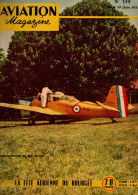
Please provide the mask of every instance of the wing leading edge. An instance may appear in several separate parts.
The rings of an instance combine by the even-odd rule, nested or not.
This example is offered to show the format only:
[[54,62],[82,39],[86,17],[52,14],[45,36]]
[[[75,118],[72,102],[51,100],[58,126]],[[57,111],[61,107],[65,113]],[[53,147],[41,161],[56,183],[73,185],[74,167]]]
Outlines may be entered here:
[[42,108],[34,106],[28,106],[13,104],[4,103],[0,103],[0,107],[3,107],[16,109],[30,111],[39,113],[49,115],[55,116],[59,116],[62,115],[60,116],[67,115],[67,113],[66,113],[54,111],[48,108]]

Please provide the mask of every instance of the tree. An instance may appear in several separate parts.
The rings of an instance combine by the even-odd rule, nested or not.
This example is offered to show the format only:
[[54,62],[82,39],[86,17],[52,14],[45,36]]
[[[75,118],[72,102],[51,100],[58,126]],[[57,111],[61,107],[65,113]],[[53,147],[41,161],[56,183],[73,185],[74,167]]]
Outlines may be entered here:
[[5,60],[4,51],[1,47],[0,50],[0,82],[4,79],[2,73],[2,68],[4,65]]
[[0,92],[1,90],[0,96],[0,100],[2,98],[4,91],[3,82],[4,82],[6,78],[3,73],[3,69],[5,65],[5,60],[6,60],[4,55],[4,51],[1,47],[0,49]]
[[[22,94],[25,90],[25,94],[33,94],[39,88],[44,86],[45,82],[49,82],[50,87],[65,91],[69,94],[73,93],[80,98],[88,97],[92,96],[91,92],[96,89],[108,88],[115,84],[123,85],[126,87],[130,86],[130,81],[135,80],[137,76],[137,59],[135,46],[137,41],[137,32],[135,27],[130,25],[128,19],[60,19],[60,28],[59,32],[16,32],[13,36],[9,48],[8,54],[7,69],[10,73],[7,78],[7,80],[14,88],[13,94],[18,93]],[[70,8],[66,8],[61,15],[106,15],[122,15],[124,14],[114,9],[112,5],[106,1],[96,0],[84,0]]]
[[[69,86],[74,87],[74,90],[78,90],[79,85],[81,92],[83,88],[87,94],[90,93],[91,89],[97,89],[108,88],[115,84],[120,84],[128,87],[132,80],[136,79],[137,75],[136,49],[135,47],[137,39],[137,32],[135,27],[130,25],[127,19],[72,19],[74,20],[64,19],[66,20],[61,20],[60,25],[61,25],[60,30],[57,41],[58,48],[55,50],[62,51],[62,58],[59,52],[58,56],[58,62],[57,66],[62,66],[61,70],[64,72],[66,71],[69,74],[65,74],[68,81],[70,81]],[[62,15],[124,15],[116,10],[106,1],[102,1],[98,0],[92,1],[85,0],[81,2],[70,8],[65,9]],[[75,88],[75,83],[77,84],[76,89]]]
[[37,77],[35,73],[34,75],[35,69],[36,68],[34,68],[37,63],[38,55],[39,51],[37,48],[37,44],[39,40],[37,38],[37,33],[35,32],[15,32],[10,43],[8,51],[7,62],[5,72],[9,72],[8,76],[7,81],[11,85],[13,86],[11,90],[12,90],[11,93],[18,95],[18,96],[22,94],[28,95],[34,93],[34,92],[37,88]]

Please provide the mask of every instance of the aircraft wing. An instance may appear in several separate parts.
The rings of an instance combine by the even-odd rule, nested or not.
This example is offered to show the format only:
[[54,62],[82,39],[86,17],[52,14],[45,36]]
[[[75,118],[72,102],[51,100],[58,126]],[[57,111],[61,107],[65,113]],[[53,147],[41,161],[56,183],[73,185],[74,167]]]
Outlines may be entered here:
[[34,106],[27,106],[15,104],[1,103],[0,102],[0,107],[3,107],[16,109],[30,111],[39,113],[48,115],[57,116],[61,116],[66,115],[68,114],[64,112],[60,112],[54,111],[48,108],[42,108]]
[[96,102],[96,103],[106,109],[119,112],[119,110],[117,108],[105,105],[97,101]]

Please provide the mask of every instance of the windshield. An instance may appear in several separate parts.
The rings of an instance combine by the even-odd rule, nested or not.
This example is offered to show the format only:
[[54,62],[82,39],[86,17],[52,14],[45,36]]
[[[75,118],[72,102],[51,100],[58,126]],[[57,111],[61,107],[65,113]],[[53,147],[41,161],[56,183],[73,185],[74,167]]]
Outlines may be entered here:
[[71,102],[78,102],[80,100],[75,99],[76,98],[71,99],[70,103]]
[[70,100],[70,102],[76,102],[80,101],[76,99],[69,96],[63,96],[62,95],[61,100]]
[[67,96],[63,96],[62,95],[61,100],[71,100],[71,97]]

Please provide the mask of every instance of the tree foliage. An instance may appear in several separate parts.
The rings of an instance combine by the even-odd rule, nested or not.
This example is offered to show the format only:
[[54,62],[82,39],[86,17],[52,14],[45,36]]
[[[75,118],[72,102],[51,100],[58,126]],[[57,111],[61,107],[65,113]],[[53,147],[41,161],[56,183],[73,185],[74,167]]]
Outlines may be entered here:
[[[83,96],[89,97],[94,89],[98,89],[109,88],[111,85],[118,84],[129,87],[131,81],[135,80],[137,76],[137,59],[136,52],[137,32],[135,27],[130,25],[129,21],[126,19],[60,19],[60,28],[59,32],[15,32],[13,36],[9,47],[7,61],[4,72],[7,77],[6,81],[12,87],[10,93],[15,94],[22,94],[31,95],[44,86],[47,81],[50,87],[55,89],[62,90],[69,94],[73,93],[80,98],[84,98]],[[65,9],[61,15],[75,15],[77,16],[100,15],[104,16],[109,15],[122,15],[124,14],[115,10],[111,4],[106,1],[96,0],[83,0],[83,1],[71,7]]]
[[0,49],[0,79],[1,77],[0,81],[2,81],[4,79],[2,73],[2,69],[4,65],[5,60],[4,51],[1,47]]
[[0,99],[3,97],[1,97],[3,93],[2,89],[3,91],[3,86],[2,85],[6,78],[3,73],[4,66],[5,64],[5,60],[6,60],[4,55],[4,51],[1,47],[0,50],[0,91],[1,91],[0,95]]

